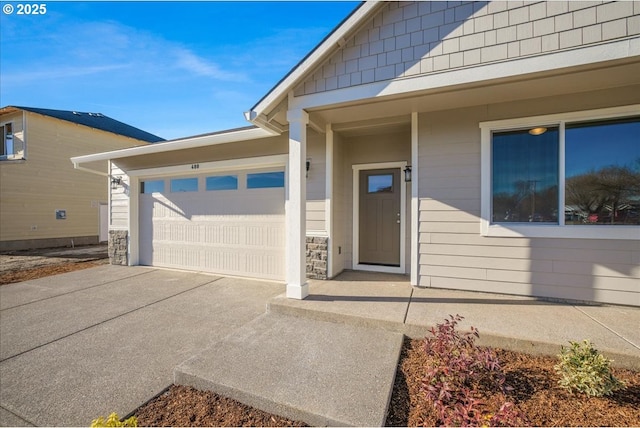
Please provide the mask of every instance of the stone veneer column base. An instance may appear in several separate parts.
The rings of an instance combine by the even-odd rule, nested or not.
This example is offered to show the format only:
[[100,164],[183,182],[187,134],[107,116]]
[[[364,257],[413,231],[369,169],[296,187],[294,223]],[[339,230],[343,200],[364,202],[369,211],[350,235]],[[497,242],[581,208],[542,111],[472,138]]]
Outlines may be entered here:
[[109,230],[108,245],[108,253],[110,264],[115,265],[121,265],[125,266],[128,265],[128,230]]
[[328,245],[329,237],[307,236],[306,239],[306,277],[313,279],[327,279],[328,268],[327,264],[328,254]]

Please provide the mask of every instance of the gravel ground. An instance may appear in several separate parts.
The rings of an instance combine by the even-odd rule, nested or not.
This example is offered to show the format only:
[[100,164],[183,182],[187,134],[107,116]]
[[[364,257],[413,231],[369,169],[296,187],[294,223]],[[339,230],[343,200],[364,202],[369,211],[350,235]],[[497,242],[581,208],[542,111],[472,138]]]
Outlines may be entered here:
[[0,254],[0,274],[8,272],[12,272],[71,262],[83,262],[94,261],[108,258],[106,244],[83,246],[72,248],[57,248],[4,252]]

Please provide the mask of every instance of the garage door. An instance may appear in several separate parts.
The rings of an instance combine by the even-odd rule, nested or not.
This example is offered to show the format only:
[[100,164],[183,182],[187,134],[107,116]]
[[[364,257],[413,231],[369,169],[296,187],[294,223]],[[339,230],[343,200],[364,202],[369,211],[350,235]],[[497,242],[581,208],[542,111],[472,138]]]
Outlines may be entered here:
[[284,280],[285,258],[284,169],[269,169],[194,176],[142,180],[140,200],[140,264],[276,280]]

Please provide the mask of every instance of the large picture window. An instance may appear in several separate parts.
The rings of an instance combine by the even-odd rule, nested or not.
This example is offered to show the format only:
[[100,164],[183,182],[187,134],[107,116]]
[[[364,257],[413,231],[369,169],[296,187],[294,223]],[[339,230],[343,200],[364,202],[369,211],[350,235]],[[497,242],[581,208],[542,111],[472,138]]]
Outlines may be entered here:
[[572,237],[626,239],[640,239],[640,141],[640,116],[638,110],[626,107],[618,114],[611,113],[617,109],[534,118],[486,123],[482,123],[482,234],[493,236]]
[[624,119],[578,123],[567,123],[565,133],[565,224],[570,225],[586,224],[591,225],[640,225],[640,116]]

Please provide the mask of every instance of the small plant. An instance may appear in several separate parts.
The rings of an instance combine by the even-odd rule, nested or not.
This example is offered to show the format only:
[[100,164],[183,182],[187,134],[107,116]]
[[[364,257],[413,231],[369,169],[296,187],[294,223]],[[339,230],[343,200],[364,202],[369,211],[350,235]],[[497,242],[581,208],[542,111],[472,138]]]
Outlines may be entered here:
[[424,347],[430,362],[427,368],[422,387],[427,399],[436,409],[440,423],[447,426],[503,426],[526,425],[526,419],[508,401],[494,414],[490,414],[478,397],[480,396],[478,389],[484,386],[502,392],[508,389],[505,385],[505,376],[495,353],[486,348],[481,348],[475,345],[475,340],[479,335],[478,330],[471,326],[471,332],[461,334],[455,329],[462,316],[451,316],[431,330],[432,337],[425,338]]
[[570,391],[574,391],[584,393],[591,396],[596,396],[611,395],[614,391],[624,388],[625,384],[614,377],[611,372],[610,365],[611,361],[598,352],[592,345],[589,340],[583,340],[583,343],[570,341],[571,346],[567,348],[561,346],[561,353],[559,354],[560,362],[554,368],[561,376],[559,383],[562,387]]
[[137,418],[134,416],[122,421],[121,422],[116,412],[112,412],[106,420],[101,416],[91,422],[91,428],[104,427],[137,427],[138,423]]

